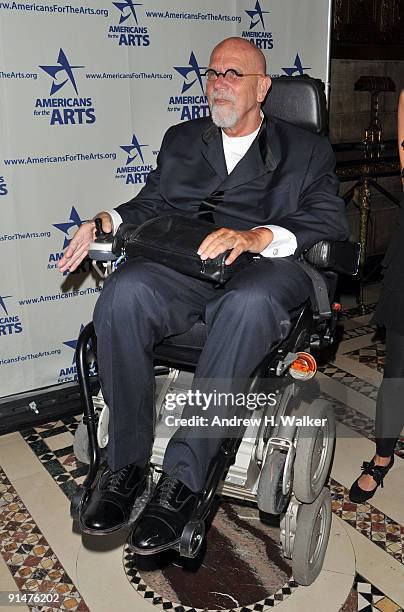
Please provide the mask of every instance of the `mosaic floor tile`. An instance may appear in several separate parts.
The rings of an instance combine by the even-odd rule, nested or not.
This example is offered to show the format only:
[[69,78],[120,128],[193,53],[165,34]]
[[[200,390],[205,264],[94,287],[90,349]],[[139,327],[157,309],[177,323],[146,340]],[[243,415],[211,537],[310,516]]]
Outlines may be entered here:
[[46,430],[41,432],[42,437],[45,438],[58,435],[64,433],[68,432],[68,430],[67,426],[66,426],[62,424],[62,425],[58,427],[51,430],[46,431]]
[[340,422],[360,434],[370,439],[374,440],[375,430],[375,425],[374,420],[360,413],[339,401],[325,394],[324,393],[324,398],[328,400],[333,406],[336,421]]
[[[38,457],[45,468],[55,480],[63,491],[70,499],[76,491],[79,484],[81,484],[87,471],[87,467],[77,461],[73,453],[73,446],[74,432],[81,417],[77,416],[57,421],[49,424],[49,428],[47,424],[21,431],[21,435]],[[52,451],[50,447],[52,438],[60,435],[63,428],[64,441],[71,441],[71,445],[58,448]]]
[[404,528],[390,517],[370,504],[355,504],[349,500],[349,492],[347,488],[332,479],[330,484],[332,499],[332,509],[335,514],[359,531],[363,535],[369,539],[391,556],[401,563],[404,563]]
[[362,394],[374,400],[377,398],[378,388],[378,383],[374,383],[369,380],[365,381],[340,368],[333,364],[326,364],[328,365],[318,367],[318,370],[328,377],[336,380]]
[[[25,506],[8,479],[4,472],[0,467],[0,493],[4,502],[0,509],[0,551],[15,581],[18,590],[23,591],[51,592],[59,594],[60,601],[47,609],[55,609],[86,612],[88,608],[76,587],[62,566]],[[37,608],[43,610],[43,605]]]
[[[69,462],[68,459],[70,456],[70,462],[72,462],[75,458],[73,452],[73,446],[71,443],[70,445],[59,449],[54,450],[54,453],[56,457],[60,458],[62,462],[64,465],[68,465]],[[72,441],[72,437],[71,435],[70,442]]]
[[64,449],[65,448],[70,446],[72,441],[72,435],[70,431],[68,431],[61,434],[58,434],[54,436],[47,438],[47,443],[49,447],[52,451],[56,453],[56,452]]
[[[402,612],[402,608],[389,598],[387,597],[376,587],[368,582],[364,577],[359,574],[357,574],[354,585],[354,589],[357,594],[357,608],[358,612]],[[341,611],[345,612],[344,607]]]
[[377,328],[376,325],[363,325],[365,326],[361,326],[348,330],[344,330],[343,335],[343,340],[346,340],[363,336],[364,335],[370,334],[375,332]]
[[345,357],[348,357],[359,363],[376,370],[382,373],[384,369],[385,361],[385,345],[381,343],[375,343],[365,347],[344,354]]

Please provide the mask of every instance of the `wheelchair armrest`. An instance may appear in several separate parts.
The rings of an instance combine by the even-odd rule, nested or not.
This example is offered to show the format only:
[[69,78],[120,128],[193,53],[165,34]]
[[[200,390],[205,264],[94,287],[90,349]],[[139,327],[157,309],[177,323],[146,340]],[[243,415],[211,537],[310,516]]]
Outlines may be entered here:
[[360,244],[356,242],[342,241],[320,241],[311,247],[308,251],[304,253],[304,259],[316,268],[322,270],[331,270],[340,273],[347,274],[353,276],[358,274],[360,253]]
[[118,228],[114,237],[112,245],[112,252],[118,257],[122,254],[122,250],[124,249],[126,245],[132,238],[136,232],[139,226],[134,224],[128,223],[121,223]]

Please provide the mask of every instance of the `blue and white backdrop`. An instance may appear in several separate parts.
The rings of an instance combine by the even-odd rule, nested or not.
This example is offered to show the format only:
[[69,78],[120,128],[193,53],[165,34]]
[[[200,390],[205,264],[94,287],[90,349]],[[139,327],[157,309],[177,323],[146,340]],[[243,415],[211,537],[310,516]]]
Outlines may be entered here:
[[2,0],[0,4],[0,384],[0,397],[75,380],[74,346],[81,326],[89,320],[100,289],[88,263],[73,275],[61,276],[55,265],[81,221],[133,197],[142,186],[155,163],[163,132],[172,124],[209,114],[201,73],[207,65],[211,48],[221,39],[236,34],[252,40],[266,55],[270,75],[296,75],[305,73],[328,81],[328,63],[330,0],[141,0],[98,0],[97,4],[87,0]]

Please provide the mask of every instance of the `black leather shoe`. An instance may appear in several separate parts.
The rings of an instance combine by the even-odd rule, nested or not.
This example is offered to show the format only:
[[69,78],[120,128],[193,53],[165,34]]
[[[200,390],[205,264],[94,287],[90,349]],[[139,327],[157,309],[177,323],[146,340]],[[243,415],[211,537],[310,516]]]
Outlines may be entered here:
[[[352,502],[357,503],[364,503],[373,497],[379,486],[383,487],[383,480],[394,463],[394,452],[389,463],[386,467],[375,465],[373,458],[370,462],[363,462],[361,469],[362,469],[362,475],[353,483],[349,492],[349,497]],[[363,490],[358,483],[359,480],[363,474],[370,474],[376,483],[376,487],[370,491]]]
[[129,521],[134,503],[145,492],[148,470],[148,465],[140,467],[135,464],[131,464],[113,473],[108,466],[102,472],[95,487],[92,491],[88,502],[80,515],[80,525],[83,532],[102,535],[110,533],[119,529],[126,525]]
[[183,529],[192,516],[199,500],[199,494],[193,492],[177,478],[170,476],[163,472],[150,501],[139,520],[136,524],[130,538],[130,545],[133,551],[140,555],[152,555],[177,546],[179,544]]

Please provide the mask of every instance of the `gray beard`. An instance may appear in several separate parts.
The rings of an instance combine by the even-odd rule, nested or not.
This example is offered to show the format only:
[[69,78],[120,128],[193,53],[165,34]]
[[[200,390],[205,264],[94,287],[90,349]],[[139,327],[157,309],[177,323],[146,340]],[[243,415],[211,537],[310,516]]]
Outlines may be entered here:
[[222,128],[231,128],[238,122],[239,118],[238,113],[233,109],[228,109],[222,108],[213,102],[211,109],[211,114],[212,120],[217,127]]

